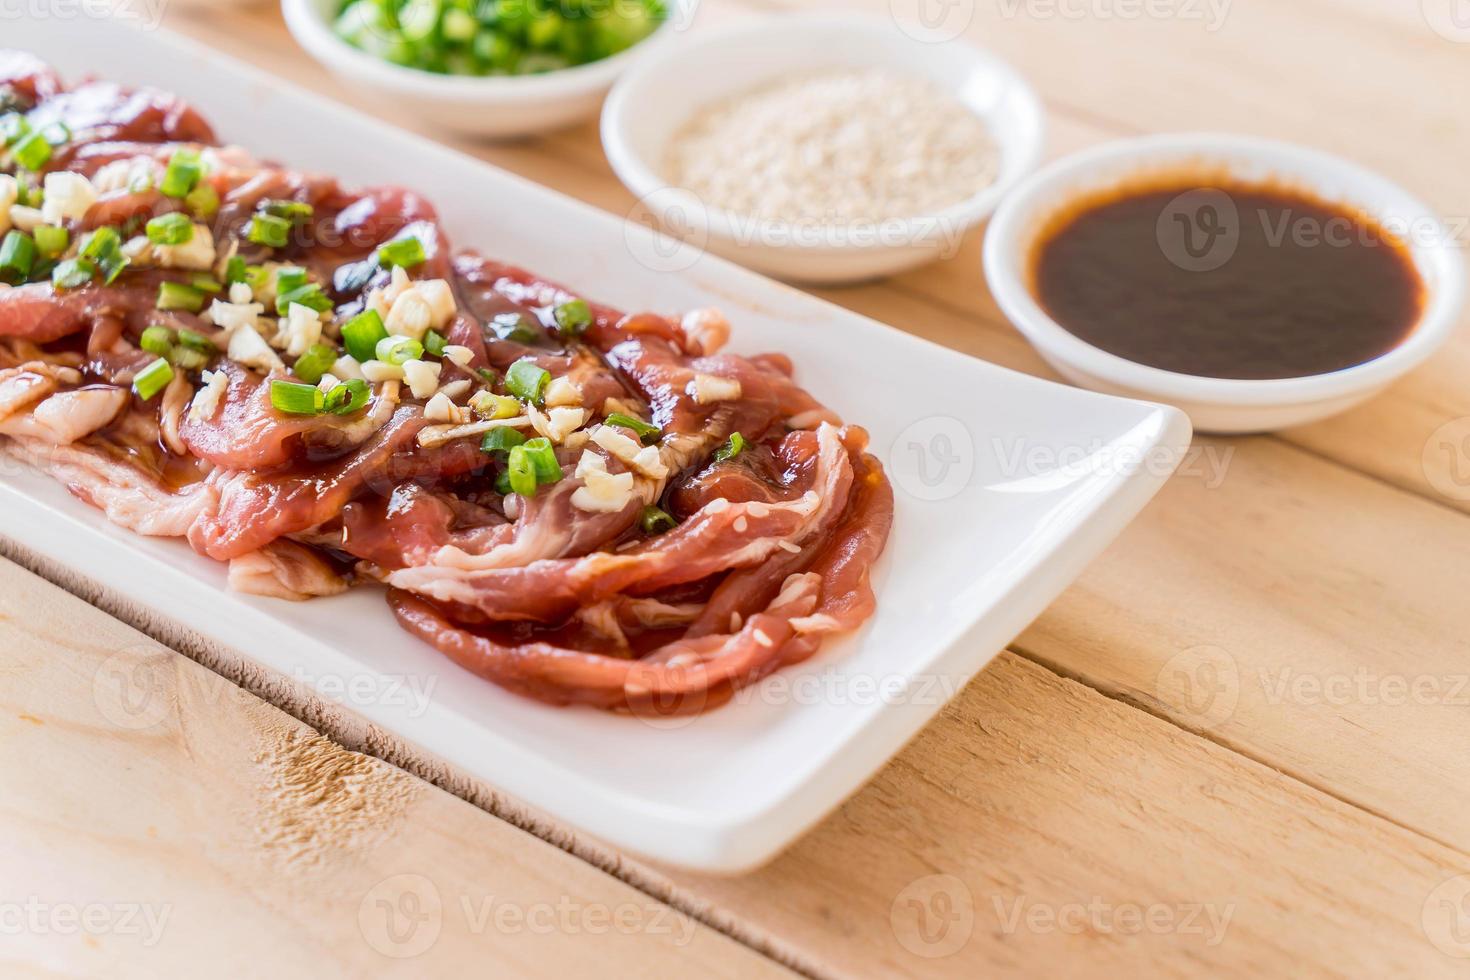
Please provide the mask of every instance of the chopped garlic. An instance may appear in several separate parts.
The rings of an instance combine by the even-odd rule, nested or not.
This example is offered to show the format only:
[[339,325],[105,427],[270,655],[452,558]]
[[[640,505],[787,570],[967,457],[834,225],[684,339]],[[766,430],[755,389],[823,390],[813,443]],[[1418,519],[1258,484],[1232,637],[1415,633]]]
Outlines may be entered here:
[[438,390],[451,400],[457,400],[470,391],[474,384],[470,380],[462,378],[444,385]]
[[556,377],[547,386],[544,393],[545,404],[549,407],[568,406],[582,406],[582,395],[580,389],[566,377]]
[[10,210],[14,205],[19,195],[19,183],[13,175],[0,174],[0,236],[7,235],[11,228]]
[[302,304],[292,303],[289,307],[287,317],[280,319],[280,331],[277,335],[277,347],[283,347],[288,356],[299,357],[305,353],[308,348],[320,342],[322,334],[322,324],[319,312]]
[[687,389],[687,393],[693,396],[696,402],[701,405],[723,401],[740,399],[742,392],[740,381],[709,374],[696,374]]
[[443,364],[413,359],[403,363],[403,378],[408,384],[412,393],[415,398],[428,399],[437,391]]
[[379,360],[371,360],[361,363],[360,370],[365,380],[375,383],[393,380],[404,380],[405,376],[404,366],[393,365]]
[[461,367],[468,367],[474,358],[474,352],[468,347],[460,345],[447,345],[444,350],[444,358]]
[[432,325],[432,310],[429,304],[417,290],[407,290],[393,303],[385,322],[385,327],[390,334],[409,337],[420,341]]
[[13,227],[22,231],[29,233],[33,232],[36,228],[46,223],[43,214],[39,209],[19,205],[15,205],[9,208],[9,219]]
[[543,413],[534,406],[526,405],[526,412],[537,432],[556,444],[560,444],[573,432],[580,428],[587,419],[587,413],[584,409],[560,407],[551,409],[547,412]]
[[201,378],[205,383],[195,395],[191,404],[188,417],[191,421],[200,422],[209,420],[216,414],[228,390],[228,376],[224,371],[211,372],[206,370],[201,373]]
[[349,355],[344,354],[335,361],[331,367],[331,373],[344,380],[367,380],[359,362]]
[[252,289],[248,283],[242,282],[238,282],[230,285],[228,295],[230,303],[238,305],[250,304],[254,299]]
[[584,481],[583,486],[574,491],[570,500],[574,506],[584,511],[598,513],[614,513],[624,509],[632,497],[634,478],[632,473],[611,474],[606,470],[605,461],[595,453],[584,451],[576,470],[576,477]]
[[255,302],[241,304],[225,302],[215,299],[205,315],[205,319],[222,329],[233,332],[238,331],[254,332],[258,321],[264,312],[264,307],[261,303]]
[[49,224],[61,224],[68,220],[81,221],[98,198],[97,192],[88,178],[78,173],[59,171],[47,175],[44,179],[44,194],[42,215]]
[[216,250],[212,230],[206,225],[195,222],[192,236],[188,242],[178,245],[153,245],[152,250],[158,264],[163,267],[205,272],[212,271],[216,258]]
[[592,442],[606,450],[611,455],[629,464],[637,455],[642,447],[639,443],[623,434],[615,428],[604,425],[592,430],[590,438]]
[[229,358],[243,365],[252,367],[266,374],[276,370],[284,370],[284,364],[275,352],[253,327],[245,327],[231,331],[227,351]]
[[465,420],[461,411],[442,391],[433,395],[426,406],[424,412],[425,419],[434,422],[453,424],[462,424]]
[[657,447],[649,446],[641,449],[631,462],[632,467],[646,477],[656,480],[665,480],[669,475],[669,471]]

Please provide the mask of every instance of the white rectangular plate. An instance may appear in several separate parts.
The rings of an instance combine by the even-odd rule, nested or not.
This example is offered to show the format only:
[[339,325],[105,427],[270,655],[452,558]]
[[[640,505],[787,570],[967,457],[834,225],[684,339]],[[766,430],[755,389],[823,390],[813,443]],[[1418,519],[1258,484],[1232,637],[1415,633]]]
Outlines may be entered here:
[[4,45],[32,50],[73,79],[86,74],[174,91],[198,105],[225,139],[298,167],[336,174],[350,184],[397,183],[420,191],[439,206],[452,241],[516,263],[622,308],[674,311],[716,304],[730,316],[737,351],[782,350],[793,357],[802,383],[846,418],[866,426],[896,485],[897,505],[893,537],[874,574],[879,612],[860,634],[828,643],[814,660],[777,674],[715,712],[660,724],[590,710],[553,708],[515,697],[459,669],[399,630],[375,587],[301,605],[242,596],[225,589],[225,569],[178,542],[133,537],[39,474],[9,472],[0,491],[0,532],[280,674],[310,681],[321,694],[468,774],[612,845],[667,862],[709,871],[736,872],[770,859],[862,784],[966,682],[1052,601],[1156,492],[1189,442],[1189,424],[1173,409],[1092,394],[1014,373],[917,339],[707,256],[679,275],[654,272],[634,256],[650,242],[648,231],[290,86],[177,37],[84,18],[7,23]]

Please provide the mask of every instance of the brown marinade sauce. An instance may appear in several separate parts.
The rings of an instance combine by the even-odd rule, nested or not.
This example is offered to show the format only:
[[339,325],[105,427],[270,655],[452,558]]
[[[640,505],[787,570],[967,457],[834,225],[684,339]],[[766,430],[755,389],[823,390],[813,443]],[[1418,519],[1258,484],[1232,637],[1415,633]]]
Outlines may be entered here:
[[1323,374],[1366,362],[1395,348],[1415,327],[1424,305],[1424,287],[1403,241],[1367,215],[1281,184],[1239,182],[1218,176],[1156,175],[1082,197],[1047,220],[1030,255],[1031,290],[1048,314],[1065,329],[1090,344],[1134,362],[1184,374],[1229,379],[1277,379]]

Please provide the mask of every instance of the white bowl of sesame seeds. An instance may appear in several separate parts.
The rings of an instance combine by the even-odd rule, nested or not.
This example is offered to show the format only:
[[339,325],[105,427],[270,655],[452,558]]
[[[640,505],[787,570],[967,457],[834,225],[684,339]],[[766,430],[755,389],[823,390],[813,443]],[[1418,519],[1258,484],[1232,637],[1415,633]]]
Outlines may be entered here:
[[966,234],[988,216],[1008,190],[1035,168],[1042,154],[1044,122],[1040,101],[1027,83],[1004,62],[962,41],[941,39],[887,17],[818,14],[768,16],[697,36],[645,58],[616,85],[603,111],[602,138],[611,166],[640,202],[629,218],[648,219],[692,247],[648,257],[675,270],[705,249],[784,280],[814,284],[852,283],[886,276],[958,253]]

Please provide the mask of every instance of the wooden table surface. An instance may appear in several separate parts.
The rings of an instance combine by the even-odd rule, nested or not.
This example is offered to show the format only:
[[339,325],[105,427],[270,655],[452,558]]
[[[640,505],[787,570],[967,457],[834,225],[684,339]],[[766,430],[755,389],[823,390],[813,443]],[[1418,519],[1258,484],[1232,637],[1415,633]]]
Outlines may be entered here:
[[[1284,974],[1449,976],[1470,968],[1470,662],[1464,575],[1470,558],[1470,346],[1463,332],[1428,365],[1368,404],[1330,421],[1268,437],[1196,439],[1206,463],[1176,477],[1124,536],[873,781],[773,864],[749,876],[723,880],[652,866],[541,824],[526,831],[383,763],[346,751],[215,675],[13,564],[0,570],[0,970],[40,975],[194,973],[202,966],[279,976],[466,971],[496,975],[778,974],[919,976]],[[1025,72],[1047,102],[1052,156],[1115,137],[1165,130],[1220,129],[1291,139],[1343,154],[1394,177],[1440,210],[1462,242],[1470,208],[1469,27],[1458,29],[1452,0],[996,0],[853,0],[840,6],[913,12],[921,3]],[[818,292],[832,301],[973,355],[1041,376],[1049,372],[996,309],[981,280],[978,234],[953,259],[879,284]],[[339,87],[297,48],[269,7],[203,15],[169,9],[166,25],[411,129],[416,120]],[[608,169],[592,124],[529,143],[491,147],[425,134],[621,215],[633,202]],[[701,23],[799,5],[793,0],[707,0]]]

